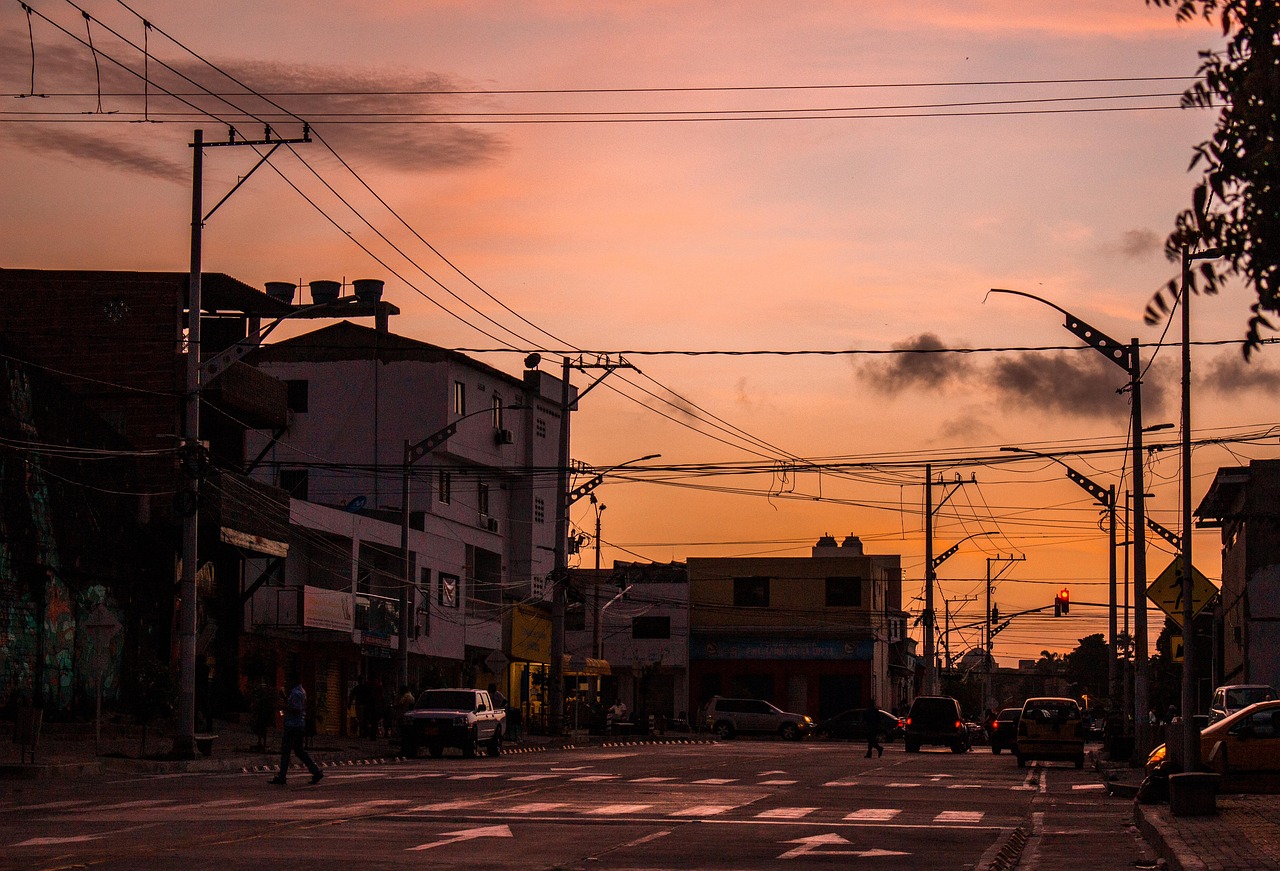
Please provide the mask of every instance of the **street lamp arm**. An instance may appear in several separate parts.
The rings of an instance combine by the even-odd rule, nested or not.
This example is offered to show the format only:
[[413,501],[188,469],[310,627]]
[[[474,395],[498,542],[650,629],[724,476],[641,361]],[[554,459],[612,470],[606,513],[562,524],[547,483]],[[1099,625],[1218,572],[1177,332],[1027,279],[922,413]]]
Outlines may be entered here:
[[1054,309],[1064,315],[1064,327],[1135,378],[1137,377],[1136,358],[1131,348],[1118,342],[1096,328],[1057,305],[1036,295],[1020,291],[992,288],[988,292],[1020,296],[1034,300]]
[[[494,408],[483,408],[463,415],[436,432],[417,442],[411,444],[406,441],[405,461],[406,467],[412,464],[441,445],[456,433],[458,425],[463,420],[480,415],[493,413]],[[501,406],[505,410],[520,410],[527,407],[522,405]]]
[[1051,455],[1015,447],[1002,447],[1001,451],[1025,454],[1046,459],[1061,465],[1064,469],[1068,478],[1088,493],[1104,508],[1109,510],[1113,507],[1112,503],[1113,495],[1112,491],[1097,484],[1056,457]]
[[945,552],[933,558],[932,567],[936,570],[940,565],[957,552],[961,544],[976,537],[993,535],[997,534],[992,532],[980,532],[969,535],[957,542]]
[[567,505],[572,505],[601,485],[608,474],[625,466],[661,457],[661,454],[652,454],[626,461],[615,465],[599,472],[586,482],[570,491],[568,495]]

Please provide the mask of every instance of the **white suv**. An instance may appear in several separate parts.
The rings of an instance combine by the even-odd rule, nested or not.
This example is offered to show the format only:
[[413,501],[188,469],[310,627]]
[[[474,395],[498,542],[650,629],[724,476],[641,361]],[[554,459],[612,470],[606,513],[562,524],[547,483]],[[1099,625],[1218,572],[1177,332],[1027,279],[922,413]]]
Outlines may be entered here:
[[753,734],[776,735],[788,740],[799,740],[813,730],[813,720],[807,716],[783,711],[766,701],[754,699],[723,698],[715,695],[706,706],[705,723],[707,728],[719,737],[727,739],[740,734]]

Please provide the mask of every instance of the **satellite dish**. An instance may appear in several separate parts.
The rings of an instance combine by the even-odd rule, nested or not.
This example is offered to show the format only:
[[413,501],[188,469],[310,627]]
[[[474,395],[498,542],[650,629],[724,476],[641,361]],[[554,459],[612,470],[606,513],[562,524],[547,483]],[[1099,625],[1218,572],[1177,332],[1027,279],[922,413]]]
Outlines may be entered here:
[[349,512],[357,512],[366,507],[367,499],[365,496],[361,495],[350,500],[345,506],[345,510]]
[[526,369],[535,369],[541,364],[541,355],[537,353],[531,353],[525,358],[524,363]]

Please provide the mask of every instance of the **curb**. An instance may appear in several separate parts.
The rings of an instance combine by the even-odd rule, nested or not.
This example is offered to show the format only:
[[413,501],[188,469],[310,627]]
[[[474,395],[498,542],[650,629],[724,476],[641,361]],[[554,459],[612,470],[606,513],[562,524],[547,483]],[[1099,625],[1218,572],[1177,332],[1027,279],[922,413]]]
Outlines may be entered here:
[[677,738],[667,739],[659,738],[657,739],[623,740],[606,741],[591,745],[601,747],[655,746],[660,745],[710,745],[720,743],[717,739],[697,739]]
[[1156,853],[1168,863],[1168,867],[1174,871],[1207,871],[1208,866],[1189,851],[1179,835],[1162,817],[1162,812],[1158,806],[1149,806],[1134,802],[1134,820],[1141,834]]

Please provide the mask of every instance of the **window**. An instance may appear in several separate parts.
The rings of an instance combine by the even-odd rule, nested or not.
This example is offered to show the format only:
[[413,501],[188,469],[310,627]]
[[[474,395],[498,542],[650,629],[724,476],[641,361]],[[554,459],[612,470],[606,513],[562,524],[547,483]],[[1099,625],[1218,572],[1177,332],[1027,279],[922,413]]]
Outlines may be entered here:
[[466,386],[464,382],[460,381],[455,381],[453,385],[453,412],[458,415],[466,415]]
[[292,497],[306,501],[309,497],[309,472],[305,469],[281,469],[279,475],[279,488],[286,490]]
[[451,503],[451,473],[442,469],[438,473],[438,501],[447,504]]
[[856,607],[862,605],[862,579],[858,577],[827,577],[825,583],[825,603],[827,607]]
[[535,424],[535,430],[537,438],[546,438],[547,434],[547,424],[546,420],[542,418],[537,418]]
[[287,408],[296,413],[303,413],[308,411],[309,395],[309,382],[305,380],[286,380],[287,394]]
[[452,608],[458,608],[460,600],[460,581],[458,576],[440,573],[439,578],[439,603],[441,607]]
[[543,498],[539,497],[535,497],[534,502],[534,521],[541,524],[545,522],[545,502]]
[[641,616],[632,618],[632,639],[667,639],[671,637],[669,616]]
[[770,577],[734,577],[734,607],[769,607],[769,599]]
[[501,396],[496,393],[491,395],[491,404],[492,424],[494,428],[499,430],[503,428],[503,404]]
[[487,517],[490,513],[490,501],[489,484],[482,482],[478,482],[477,487],[477,502],[479,513]]

